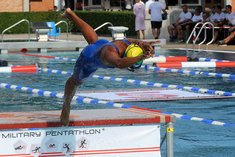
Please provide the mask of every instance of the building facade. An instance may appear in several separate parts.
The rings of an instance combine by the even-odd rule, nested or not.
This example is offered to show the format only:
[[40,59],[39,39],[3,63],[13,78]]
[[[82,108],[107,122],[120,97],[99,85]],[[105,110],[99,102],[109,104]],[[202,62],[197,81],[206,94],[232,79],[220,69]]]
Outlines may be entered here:
[[46,11],[53,10],[55,5],[55,0],[0,0],[0,12],[20,12],[37,11]]
[[[48,11],[58,9],[56,10],[61,10],[65,7],[68,6],[76,10],[122,10],[127,9],[131,10],[134,2],[134,0],[0,0],[0,8],[1,6],[0,12],[25,12],[32,11],[30,12],[37,11]],[[204,8],[209,8],[214,5],[220,5],[223,7],[228,4],[232,5],[233,7],[233,11],[235,11],[235,1],[233,0],[159,0],[165,3],[169,10],[177,8],[183,4],[186,4],[190,6],[190,7],[201,6]],[[141,0],[145,2],[149,0]]]

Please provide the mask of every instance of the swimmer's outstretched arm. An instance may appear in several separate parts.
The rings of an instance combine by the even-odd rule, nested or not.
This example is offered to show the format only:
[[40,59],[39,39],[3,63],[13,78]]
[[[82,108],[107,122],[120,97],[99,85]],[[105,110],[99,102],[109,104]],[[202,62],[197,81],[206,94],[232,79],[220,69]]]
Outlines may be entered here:
[[98,39],[98,37],[96,33],[93,28],[79,17],[69,8],[66,8],[66,9],[63,15],[61,16],[63,17],[67,17],[73,21],[78,26],[84,37],[89,44],[95,43]]

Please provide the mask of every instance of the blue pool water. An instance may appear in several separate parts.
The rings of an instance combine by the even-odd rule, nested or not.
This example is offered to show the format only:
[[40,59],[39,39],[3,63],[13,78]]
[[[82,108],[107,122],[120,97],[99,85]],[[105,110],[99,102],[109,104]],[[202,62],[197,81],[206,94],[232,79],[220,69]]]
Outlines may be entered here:
[[[217,126],[200,122],[176,119],[174,138],[174,151],[175,157],[235,157],[235,127],[227,127]],[[164,101],[127,103],[129,104],[160,110],[164,112],[171,112],[219,121],[227,123],[235,123],[235,98],[230,99],[191,100]],[[110,69],[108,70],[100,69],[95,73],[98,75],[118,77],[162,83],[189,86],[196,86],[196,87],[235,92],[235,81],[224,78],[213,78],[202,76],[193,76],[183,75],[176,73],[156,72],[140,70],[133,72],[117,69]],[[17,111],[60,110],[63,103],[61,99],[36,96],[28,93],[0,89],[0,112]],[[31,87],[34,88],[39,88],[44,90],[55,91],[63,93],[65,83],[68,77],[64,75],[42,73],[41,71],[36,74],[12,73],[0,73],[0,82],[5,83]],[[70,71],[73,70],[74,62],[69,62],[54,60],[41,59],[34,57],[27,57],[19,55],[5,54],[1,54],[0,59],[7,59],[11,64],[20,65],[32,64],[36,62],[43,65],[46,63],[48,68]],[[89,78],[84,85],[80,86],[80,90],[116,89],[137,88],[147,88],[147,87],[130,84],[126,84],[119,82],[98,80],[93,78]],[[232,57],[224,54],[210,53],[201,53],[193,54],[198,57],[204,57],[222,59],[228,59]],[[203,69],[191,69],[196,70],[235,74],[235,68],[205,68]],[[105,106],[88,104],[78,104],[75,102],[72,103],[72,109],[106,108]],[[79,52],[54,52],[46,54],[49,55],[73,58],[77,58]],[[186,55],[186,52],[182,51],[172,51],[160,50],[156,53],[159,55]],[[162,156],[165,156],[165,145],[163,145],[162,152]],[[164,133],[164,127],[162,127],[162,133]]]

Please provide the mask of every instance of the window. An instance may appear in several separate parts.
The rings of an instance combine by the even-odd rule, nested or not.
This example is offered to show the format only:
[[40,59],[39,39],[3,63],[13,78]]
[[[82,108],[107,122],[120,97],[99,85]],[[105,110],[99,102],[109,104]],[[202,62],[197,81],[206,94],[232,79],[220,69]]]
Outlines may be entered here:
[[178,4],[178,0],[166,0],[166,5],[169,6],[177,6]]
[[92,5],[101,5],[101,0],[92,0]]
[[113,6],[120,6],[121,5],[120,2],[121,1],[111,0],[110,1],[110,5]]
[[182,5],[186,4],[187,5],[201,5],[201,0],[180,0]]
[[84,6],[88,6],[88,0],[84,0],[82,1],[84,4]]

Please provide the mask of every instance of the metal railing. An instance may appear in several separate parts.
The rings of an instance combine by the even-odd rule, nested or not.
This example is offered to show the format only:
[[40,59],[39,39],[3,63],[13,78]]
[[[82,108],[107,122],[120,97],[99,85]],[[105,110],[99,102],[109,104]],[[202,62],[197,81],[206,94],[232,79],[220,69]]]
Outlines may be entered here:
[[[204,27],[205,27],[205,31],[208,27],[206,25],[210,25],[211,26],[211,28],[209,28],[210,29],[212,28],[212,40],[205,45],[210,45],[215,40],[214,31],[215,30],[214,24],[210,22],[207,22],[204,24],[205,26]],[[205,37],[206,40],[206,37]],[[200,43],[200,44],[202,44]],[[206,31],[205,32],[206,32]]]
[[[203,25],[203,22],[198,22],[193,29],[189,37],[188,36],[188,41],[187,39],[186,44],[188,44],[192,37],[195,38],[196,28],[197,30],[198,25],[202,25],[201,24]],[[193,43],[195,40],[196,39],[193,39]],[[194,44],[195,44],[195,43],[194,42]]]
[[66,21],[62,20],[58,22],[54,25],[56,26],[62,23],[65,23],[66,25],[66,31],[67,35],[66,33],[67,37],[67,41],[68,39],[68,23]]
[[27,22],[28,24],[28,39],[30,42],[30,23],[27,19],[23,19],[14,24],[2,31],[1,35],[2,37],[2,41],[3,43],[3,39],[4,33],[14,27],[23,22]]
[[107,25],[109,25],[113,26],[114,25],[110,22],[105,22],[105,23],[94,29],[94,31],[96,31],[103,27]]
[[[192,37],[193,37],[193,47],[195,46],[196,42],[198,39],[203,29],[204,29],[204,37],[203,41],[202,41],[198,44],[199,46],[203,44],[206,41],[207,37],[207,29],[212,29],[212,37],[211,41],[210,41],[205,45],[210,45],[214,40],[214,31],[215,27],[214,27],[213,23],[209,22],[204,22],[206,23],[200,22],[198,22],[195,26],[190,35],[187,41],[186,42],[186,49],[188,45],[188,44]],[[200,29],[196,35],[196,32],[197,30],[199,25],[203,25],[200,28]],[[212,27],[209,27],[210,26]]]

